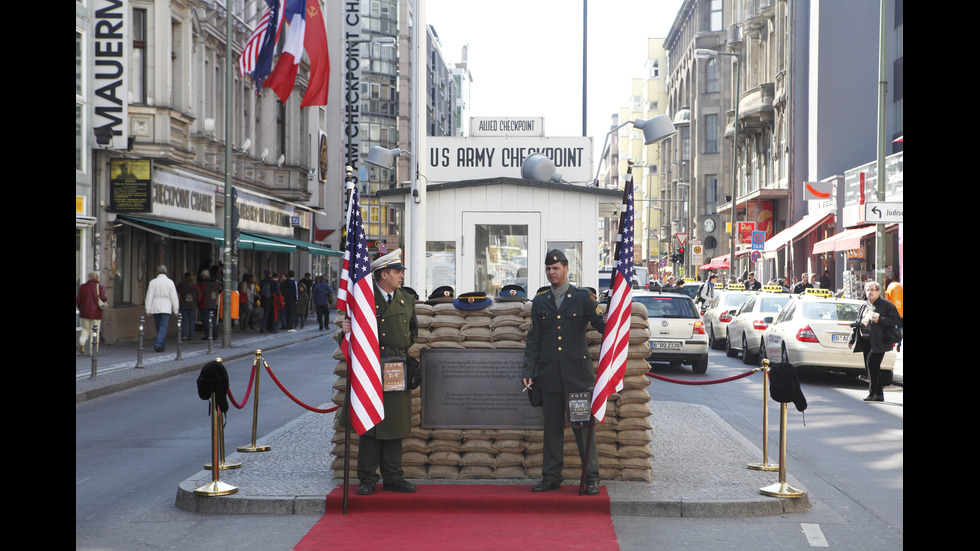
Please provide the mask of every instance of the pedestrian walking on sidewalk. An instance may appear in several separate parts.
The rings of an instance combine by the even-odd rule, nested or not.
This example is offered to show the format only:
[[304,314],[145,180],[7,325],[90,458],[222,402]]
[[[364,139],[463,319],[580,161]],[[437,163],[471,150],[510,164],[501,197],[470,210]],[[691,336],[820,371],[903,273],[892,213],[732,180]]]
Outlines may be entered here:
[[87,344],[91,342],[93,331],[98,331],[96,323],[102,320],[103,310],[107,305],[108,300],[103,286],[99,282],[100,277],[98,271],[90,271],[88,275],[87,282],[80,286],[76,298],[76,305],[79,311],[81,330],[79,338],[79,352],[85,355]]
[[157,333],[154,346],[155,352],[164,352],[166,345],[166,335],[171,314],[179,316],[179,302],[176,287],[172,280],[167,275],[167,268],[164,264],[157,267],[157,277],[150,281],[145,301],[146,315],[152,315]]

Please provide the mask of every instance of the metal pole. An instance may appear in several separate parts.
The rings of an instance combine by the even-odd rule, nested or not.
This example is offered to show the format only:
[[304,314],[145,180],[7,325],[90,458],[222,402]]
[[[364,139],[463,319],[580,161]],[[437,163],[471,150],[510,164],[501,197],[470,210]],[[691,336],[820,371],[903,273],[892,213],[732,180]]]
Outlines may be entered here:
[[733,146],[732,159],[732,205],[730,235],[731,237],[730,244],[731,246],[730,255],[729,280],[734,279],[735,270],[736,232],[737,182],[738,171],[737,158],[738,143],[739,113],[739,104],[741,65],[740,53],[727,54],[735,57],[736,71],[734,105]]
[[[876,200],[880,202],[885,201],[885,184],[886,180],[885,167],[885,105],[887,89],[885,57],[886,53],[886,0],[880,0],[879,70],[878,120],[877,139],[876,188]],[[885,248],[885,223],[877,223],[875,231],[875,280],[883,291],[885,288],[885,265],[886,261]]]
[[99,340],[98,336],[99,330],[99,325],[98,321],[93,321],[92,328],[92,336],[90,345],[91,357],[91,373],[90,378],[94,379],[97,377],[98,355],[98,344]]
[[[233,132],[232,118],[233,108],[233,96],[232,92],[234,84],[232,68],[233,53],[232,48],[233,34],[231,0],[226,0],[225,83],[225,167],[224,194],[224,240],[222,253],[223,263],[223,300],[222,348],[231,348],[231,293],[233,285],[231,278],[233,237],[232,232],[232,214],[234,206],[232,195],[232,171],[233,167],[232,154]],[[209,339],[209,354],[211,351],[211,343]]]
[[802,497],[806,492],[790,486],[786,483],[786,443],[788,403],[781,403],[780,416],[780,440],[779,463],[779,482],[769,486],[760,489],[761,494],[775,497]]
[[[216,469],[212,469],[212,481],[194,490],[195,495],[213,496],[233,494],[239,491],[237,487],[224,483],[219,480],[219,474],[220,468]],[[216,395],[212,392],[210,400],[211,434],[212,439],[212,465],[219,465],[219,445],[218,436],[220,424],[220,410],[218,409]]]
[[136,368],[143,368],[143,348],[144,328],[146,320],[145,314],[141,314],[139,322],[138,332],[137,349],[137,361]]
[[177,321],[177,341],[176,346],[177,350],[176,359],[178,361],[182,360],[182,313],[178,313],[176,317]]

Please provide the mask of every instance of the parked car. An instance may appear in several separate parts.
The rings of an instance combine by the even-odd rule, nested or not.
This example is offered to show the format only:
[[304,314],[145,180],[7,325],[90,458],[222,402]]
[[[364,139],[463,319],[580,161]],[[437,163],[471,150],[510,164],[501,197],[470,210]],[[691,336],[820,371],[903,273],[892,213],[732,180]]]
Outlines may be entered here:
[[665,361],[675,364],[691,364],[694,373],[705,373],[707,369],[708,355],[708,339],[694,301],[686,295],[677,293],[661,293],[633,291],[633,302],[642,303],[647,308],[650,333],[649,344],[652,352],[647,361]]
[[767,316],[771,322],[784,306],[796,297],[790,294],[781,294],[761,292],[750,296],[740,308],[728,327],[725,345],[726,354],[730,357],[735,357],[741,353],[743,362],[747,364],[753,364],[757,362],[759,352],[762,347],[762,333],[768,327]]
[[720,291],[716,290],[714,298],[706,303],[706,308],[702,316],[702,320],[708,336],[709,346],[713,349],[719,350],[724,348],[728,325],[734,317],[737,311],[748,298],[756,293],[752,291],[736,290],[729,291],[725,290]]
[[[773,360],[789,363],[795,367],[813,368],[856,376],[865,372],[863,354],[854,352],[847,344],[851,331],[850,323],[856,320],[863,301],[805,295],[789,303],[775,318],[763,334],[763,355]],[[892,383],[896,352],[886,352],[881,365],[882,385]]]

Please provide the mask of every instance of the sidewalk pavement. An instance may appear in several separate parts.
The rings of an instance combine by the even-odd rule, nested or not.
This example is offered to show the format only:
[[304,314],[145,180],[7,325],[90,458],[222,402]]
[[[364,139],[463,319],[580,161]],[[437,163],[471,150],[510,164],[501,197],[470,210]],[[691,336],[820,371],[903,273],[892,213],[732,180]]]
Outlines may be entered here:
[[[763,496],[759,489],[780,483],[778,472],[747,469],[747,464],[762,462],[762,451],[706,406],[668,402],[650,401],[653,465],[652,482],[603,482],[610,496],[612,516],[715,518],[768,516],[809,510],[810,504],[807,494],[797,498]],[[332,416],[310,412],[256,440],[270,447],[269,452],[232,452],[224,460],[226,464],[241,463],[242,468],[218,470],[221,482],[238,488],[236,493],[225,496],[198,496],[193,491],[212,482],[213,472],[203,469],[178,484],[176,502],[179,509],[209,514],[325,514],[325,496],[341,483],[330,467],[333,430]],[[153,353],[151,338],[143,356],[144,368],[135,369],[137,353],[135,342],[100,347],[97,378],[90,378],[91,357],[76,354],[76,403],[178,374],[201,369],[205,363],[217,357],[227,360],[254,354],[255,349],[269,350],[317,337],[329,338],[335,329],[319,332],[314,324],[298,331],[263,334],[255,332],[233,333],[231,349],[223,349],[216,340],[213,354],[207,354],[207,340],[185,343],[180,361],[176,360],[176,345],[168,342],[167,353]],[[532,486],[536,479],[519,480],[415,480],[421,493],[427,484],[516,484]],[[895,384],[902,385],[902,356],[896,361]],[[788,472],[785,482],[792,488],[806,491]],[[778,453],[774,450],[769,464],[778,462]],[[202,450],[202,458],[210,456],[210,450]],[[356,472],[350,480],[356,485]],[[351,493],[351,499],[363,499]]]

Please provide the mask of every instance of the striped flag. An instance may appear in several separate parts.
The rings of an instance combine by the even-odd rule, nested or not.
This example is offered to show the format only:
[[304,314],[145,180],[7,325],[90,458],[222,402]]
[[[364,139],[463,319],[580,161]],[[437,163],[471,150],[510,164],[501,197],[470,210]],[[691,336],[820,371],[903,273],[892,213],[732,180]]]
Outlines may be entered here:
[[281,0],[265,0],[269,7],[259,21],[253,33],[245,45],[239,61],[240,75],[251,74],[258,88],[262,88],[262,83],[271,71],[275,46],[278,41],[283,21],[284,11],[281,5]]
[[615,264],[615,270],[611,284],[612,295],[608,310],[608,316],[600,350],[600,356],[596,382],[592,403],[592,413],[600,422],[604,421],[607,398],[613,393],[622,390],[623,385],[629,340],[629,331],[632,302],[634,220],[632,170],[630,165],[626,178],[623,202],[621,208],[620,231],[617,237]]
[[358,435],[364,434],[384,418],[378,334],[374,297],[374,285],[358,201],[357,188],[352,190],[347,242],[337,308],[344,308],[351,325],[351,332],[345,335],[341,345],[346,361],[351,390],[348,399],[351,423]]

